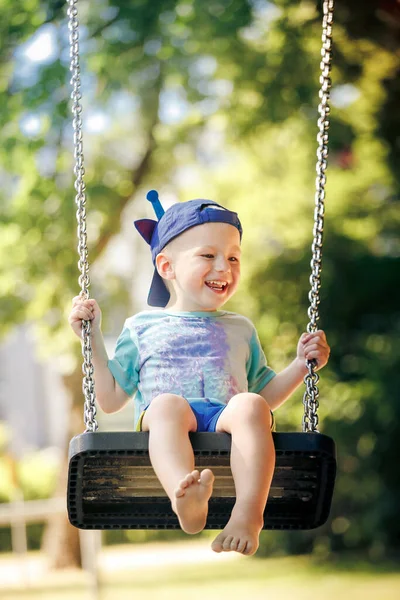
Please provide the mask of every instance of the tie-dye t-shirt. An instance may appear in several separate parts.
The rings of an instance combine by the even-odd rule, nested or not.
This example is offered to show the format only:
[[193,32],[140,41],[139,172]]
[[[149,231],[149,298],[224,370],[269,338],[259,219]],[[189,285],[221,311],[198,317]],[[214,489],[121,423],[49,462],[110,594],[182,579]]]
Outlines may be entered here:
[[135,395],[135,422],[139,419],[140,414],[150,403],[153,398],[162,393],[173,393],[184,397],[188,400],[199,399],[211,399],[226,405],[235,394],[248,391],[258,394],[275,375],[274,371],[268,367],[255,327],[249,319],[236,313],[224,311],[206,312],[170,312],[166,310],[142,311],[127,319],[117,343],[114,357],[108,361],[108,366],[118,384],[130,396]]

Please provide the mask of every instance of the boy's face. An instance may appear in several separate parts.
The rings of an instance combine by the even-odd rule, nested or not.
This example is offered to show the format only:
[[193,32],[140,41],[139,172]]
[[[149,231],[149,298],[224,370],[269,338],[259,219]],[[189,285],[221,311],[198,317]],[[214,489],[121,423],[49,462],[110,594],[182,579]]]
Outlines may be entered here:
[[171,299],[166,308],[184,311],[214,311],[221,307],[235,292],[238,286],[240,278],[240,235],[236,227],[226,223],[206,223],[192,228],[186,231],[173,240],[158,256],[157,265],[162,266],[162,258],[159,263],[160,254],[168,260],[170,270],[159,268],[160,274],[167,278],[174,291],[171,295]]

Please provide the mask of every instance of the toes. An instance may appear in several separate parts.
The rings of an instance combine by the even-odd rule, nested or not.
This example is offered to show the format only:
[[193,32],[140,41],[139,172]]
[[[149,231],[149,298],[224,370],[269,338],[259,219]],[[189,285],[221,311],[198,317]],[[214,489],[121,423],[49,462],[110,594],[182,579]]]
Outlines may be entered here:
[[202,485],[209,486],[213,484],[215,478],[211,470],[210,469],[206,469],[201,473],[200,478],[200,482]]
[[185,493],[188,487],[193,483],[191,474],[187,476],[179,482],[178,486],[175,491],[175,497],[179,498],[185,495]]
[[190,473],[182,480],[183,487],[187,488],[188,487],[192,485],[197,481],[198,477],[198,471],[197,474],[197,478],[196,475],[196,471],[194,471]]
[[242,553],[248,556],[254,554],[256,550],[256,548],[252,542],[251,541],[247,541],[245,549]]
[[238,547],[240,543],[240,539],[234,537],[230,545],[230,550],[233,551],[238,551]]
[[176,497],[180,497],[184,495],[186,490],[190,485],[190,481],[187,480],[187,477],[179,482],[178,486],[175,492]]
[[175,497],[178,498],[179,498],[185,495],[185,490],[180,487],[178,487],[175,491]]
[[224,551],[230,551],[231,549],[231,543],[233,542],[234,538],[234,537],[230,535],[231,536],[227,536],[223,542],[222,546]]
[[198,470],[194,470],[190,475],[193,477],[193,481],[199,481],[200,477],[200,474]]
[[211,546],[213,551],[219,553],[223,551],[222,542],[222,541],[218,535],[217,537],[213,542]]
[[244,555],[251,555],[255,553],[257,546],[250,540],[246,539],[246,537],[242,538],[231,535],[227,535],[226,537],[218,536],[212,544],[212,550],[219,553],[222,552],[228,552],[232,551],[240,553]]

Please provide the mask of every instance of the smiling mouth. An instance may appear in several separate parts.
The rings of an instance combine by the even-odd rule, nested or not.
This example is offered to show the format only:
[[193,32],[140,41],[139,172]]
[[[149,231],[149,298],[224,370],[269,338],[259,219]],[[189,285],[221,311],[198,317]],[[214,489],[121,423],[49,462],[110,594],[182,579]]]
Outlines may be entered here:
[[206,280],[205,285],[212,290],[217,293],[221,293],[225,291],[226,290],[228,286],[228,282],[212,281],[207,281]]

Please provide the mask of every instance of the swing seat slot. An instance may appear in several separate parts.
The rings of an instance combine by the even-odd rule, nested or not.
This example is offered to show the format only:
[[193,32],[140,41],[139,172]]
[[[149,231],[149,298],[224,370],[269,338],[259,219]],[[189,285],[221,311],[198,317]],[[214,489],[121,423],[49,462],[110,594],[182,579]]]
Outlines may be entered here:
[[[67,505],[69,519],[72,525],[81,529],[179,529],[179,522],[171,508],[170,503],[151,466],[148,453],[148,432],[86,432],[75,437],[70,441]],[[331,438],[319,433],[273,433],[276,452],[276,466],[264,516],[264,529],[313,529],[325,523],[329,514],[336,472],[335,444]],[[190,439],[194,450],[196,469],[211,468],[216,476],[213,494],[210,500],[206,529],[221,529],[225,527],[235,502],[235,490],[230,467],[230,435],[221,433],[190,433]]]

